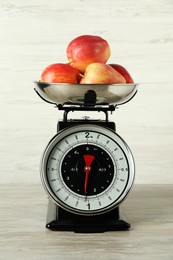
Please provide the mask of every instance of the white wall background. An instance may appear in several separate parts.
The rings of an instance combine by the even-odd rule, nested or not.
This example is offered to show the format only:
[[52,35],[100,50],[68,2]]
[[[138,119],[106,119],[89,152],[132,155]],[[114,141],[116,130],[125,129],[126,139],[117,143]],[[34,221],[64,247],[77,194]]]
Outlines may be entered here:
[[56,132],[56,122],[63,114],[38,98],[33,89],[33,81],[39,79],[42,69],[49,64],[56,62],[66,62],[65,50],[68,42],[80,34],[91,34],[98,35],[106,39],[110,44],[112,51],[110,62],[119,63],[127,68],[136,81],[140,83],[138,94],[130,103],[120,107],[110,118],[117,123],[117,131],[123,137],[130,147],[134,155],[136,163],[136,183],[173,183],[173,0],[167,0],[106,0],[75,0],[71,1],[65,0],[29,0],[0,0],[0,127],[0,183],[40,183],[39,168],[39,163],[42,152],[48,141]]

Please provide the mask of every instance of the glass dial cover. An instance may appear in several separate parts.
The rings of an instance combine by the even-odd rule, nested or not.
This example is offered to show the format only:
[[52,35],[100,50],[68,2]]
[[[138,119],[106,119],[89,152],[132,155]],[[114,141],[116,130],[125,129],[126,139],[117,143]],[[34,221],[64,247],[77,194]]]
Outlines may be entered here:
[[84,124],[75,126],[69,127],[55,135],[46,147],[42,156],[40,167],[41,177],[43,185],[50,199],[56,204],[66,210],[79,215],[94,215],[106,213],[116,207],[125,199],[133,184],[135,171],[133,156],[129,148],[122,138],[112,130],[98,125]]

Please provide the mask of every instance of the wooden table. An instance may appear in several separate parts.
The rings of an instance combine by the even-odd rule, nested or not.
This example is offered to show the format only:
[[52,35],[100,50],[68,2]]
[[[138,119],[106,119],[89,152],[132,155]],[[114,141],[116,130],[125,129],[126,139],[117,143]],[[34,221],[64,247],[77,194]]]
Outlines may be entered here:
[[32,260],[39,259],[64,259],[62,260],[71,259],[114,259],[122,260],[131,259],[135,260],[143,259],[152,260],[165,259],[169,260],[173,259],[173,185],[135,185],[131,193],[122,205],[122,209],[127,219],[131,224],[131,229],[127,231],[96,233],[88,234],[68,232],[56,232],[45,229],[45,222],[47,207],[47,198],[41,184],[12,185],[1,185],[0,190],[0,259],[5,260],[10,258],[14,260],[25,259]]

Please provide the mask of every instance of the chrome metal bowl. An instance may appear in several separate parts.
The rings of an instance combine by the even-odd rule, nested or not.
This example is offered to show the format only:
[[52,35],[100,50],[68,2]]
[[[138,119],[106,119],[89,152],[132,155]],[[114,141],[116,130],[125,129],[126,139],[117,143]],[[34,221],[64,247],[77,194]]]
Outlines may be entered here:
[[44,83],[37,81],[35,81],[35,89],[40,96],[45,100],[51,103],[56,104],[65,104],[63,103],[69,102],[72,104],[79,104],[79,105],[84,103],[84,97],[85,93],[89,90],[94,90],[96,94],[97,98],[96,99],[96,105],[99,104],[109,104],[120,105],[125,103],[131,99],[136,93],[138,84],[137,83],[131,84],[112,84],[108,85],[96,84],[76,84],[54,83]]

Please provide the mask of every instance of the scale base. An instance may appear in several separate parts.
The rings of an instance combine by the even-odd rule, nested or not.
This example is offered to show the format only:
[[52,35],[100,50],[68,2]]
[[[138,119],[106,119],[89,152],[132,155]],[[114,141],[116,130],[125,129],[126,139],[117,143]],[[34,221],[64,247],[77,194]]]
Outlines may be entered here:
[[108,231],[120,231],[127,230],[130,228],[130,224],[125,221],[122,217],[120,213],[119,207],[118,207],[107,213],[101,215],[93,216],[82,216],[70,213],[66,211],[59,207],[49,200],[47,216],[46,227],[47,228],[51,230],[58,231],[72,231],[76,233],[100,233]]

